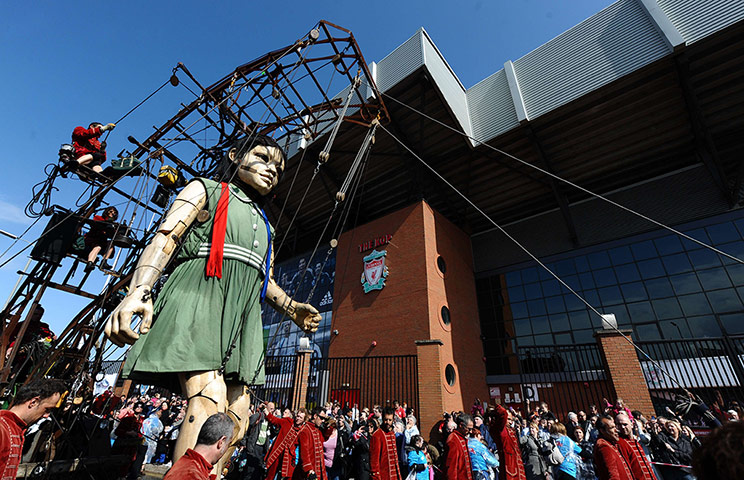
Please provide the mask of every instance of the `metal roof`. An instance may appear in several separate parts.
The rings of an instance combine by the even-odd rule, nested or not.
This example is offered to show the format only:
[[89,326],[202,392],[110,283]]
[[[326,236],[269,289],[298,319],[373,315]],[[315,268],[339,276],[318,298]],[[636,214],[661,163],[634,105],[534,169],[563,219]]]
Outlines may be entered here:
[[[744,128],[744,20],[744,0],[708,1],[620,0],[466,90],[425,31],[421,30],[370,69],[386,99],[393,121],[388,128],[497,222],[511,222],[561,206],[570,228],[568,205],[586,197],[464,136],[442,126],[401,105],[406,104],[457,130],[599,193],[615,189],[702,162],[731,205],[737,204],[741,188],[742,132]],[[386,134],[379,131],[358,197],[346,226],[363,223],[423,198],[467,232],[481,232],[492,226]],[[317,238],[333,205],[334,197],[366,132],[358,126],[344,125],[336,140],[330,161],[321,167],[317,189],[302,204],[285,254],[300,253],[313,247],[303,243],[303,238]],[[320,137],[303,152],[292,149],[285,179],[292,177],[299,164],[298,186],[309,180],[324,139]],[[293,190],[277,227],[284,232],[299,205],[299,195]],[[285,180],[278,188],[273,215],[277,216],[291,183]]]

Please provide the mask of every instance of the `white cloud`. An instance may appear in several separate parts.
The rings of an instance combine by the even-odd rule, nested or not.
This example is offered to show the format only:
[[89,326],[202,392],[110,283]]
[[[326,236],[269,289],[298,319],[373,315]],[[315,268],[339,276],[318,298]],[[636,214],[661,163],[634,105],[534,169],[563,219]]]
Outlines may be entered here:
[[29,219],[24,213],[22,208],[0,199],[0,222],[9,222],[17,224],[29,224]]

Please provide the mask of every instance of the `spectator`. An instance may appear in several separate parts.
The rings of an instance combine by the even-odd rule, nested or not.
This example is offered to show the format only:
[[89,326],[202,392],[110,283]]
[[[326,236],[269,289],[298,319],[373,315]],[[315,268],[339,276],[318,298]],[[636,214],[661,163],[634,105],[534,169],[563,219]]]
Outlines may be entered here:
[[582,449],[572,440],[567,435],[567,431],[564,425],[558,422],[551,425],[551,437],[563,456],[563,462],[554,469],[554,476],[555,480],[575,480],[578,475],[578,464],[580,460],[578,456]]
[[731,480],[744,478],[744,425],[740,422],[728,422],[720,428],[713,431],[702,443],[701,447],[693,452],[693,473],[698,480]]
[[496,405],[492,418],[491,433],[497,445],[499,456],[499,478],[502,480],[518,479],[525,478],[525,471],[517,438],[514,428],[514,420],[512,411],[507,411],[502,405]]
[[633,422],[625,412],[620,412],[615,417],[615,422],[621,442],[626,442],[634,451],[638,462],[631,463],[631,472],[636,480],[657,480],[653,467],[640,443],[635,437],[633,430]]
[[404,433],[405,437],[405,445],[411,445],[411,439],[415,436],[420,434],[419,430],[416,423],[416,418],[412,415],[408,415],[406,418],[406,424]]
[[479,398],[476,398],[472,407],[471,408],[471,414],[474,418],[477,415],[482,416],[486,413],[481,402]]
[[423,437],[417,434],[412,437],[409,448],[407,452],[407,467],[410,472],[415,472],[413,475],[416,480],[430,480],[430,468],[428,464]]
[[495,453],[497,450],[496,444],[490,434],[482,416],[477,415],[473,417],[475,427],[481,432],[481,436],[487,447],[491,452]]
[[533,421],[530,425],[528,430],[528,434],[520,437],[519,441],[522,448],[522,452],[526,477],[527,480],[545,480],[549,474],[548,466],[541,452],[544,441],[539,437],[539,429],[537,421]]
[[159,439],[164,427],[160,419],[163,413],[163,409],[156,408],[142,424],[141,432],[144,438],[145,443],[147,447],[144,459],[144,464],[151,463]]
[[663,465],[658,465],[658,469],[665,480],[692,480],[691,469],[687,467],[691,465],[693,449],[692,444],[689,438],[682,434],[682,428],[680,424],[677,420],[666,420],[664,423],[664,430],[652,435],[651,445],[655,460],[662,463],[671,464],[675,466]]
[[393,406],[396,417],[401,418],[399,419],[404,419],[406,416],[405,408],[402,407],[397,400],[393,402]]
[[547,421],[549,420],[556,421],[557,419],[556,415],[551,411],[550,411],[547,403],[543,401],[539,403],[538,412],[541,418]]
[[393,426],[395,414],[395,410],[391,407],[385,407],[382,413],[382,420],[381,427],[372,434],[370,442],[370,455],[371,477],[375,480],[401,480],[401,476],[398,458],[396,441]]
[[326,473],[329,480],[339,480],[347,478],[346,457],[346,453],[345,449],[348,442],[348,438],[344,430],[337,429],[338,423],[334,418],[329,418],[325,434],[326,439],[323,443],[324,455],[324,464],[326,468]]
[[472,474],[473,470],[468,449],[468,438],[474,427],[474,423],[471,416],[466,414],[461,414],[456,419],[456,429],[448,436],[446,444],[446,474],[448,480],[458,480],[473,479]]
[[359,429],[354,434],[351,441],[352,445],[352,475],[355,480],[369,480],[371,477],[370,452],[370,437],[378,428],[376,419],[371,418],[364,424],[360,425]]
[[593,445],[584,439],[584,430],[579,425],[574,431],[573,436],[574,434],[573,440],[581,447],[581,451],[579,454],[580,461],[578,464],[578,470],[579,468],[577,479],[582,480],[595,480],[596,476],[594,471],[593,458]]
[[275,406],[273,402],[269,402],[260,405],[257,412],[250,416],[248,422],[248,426],[244,437],[241,441],[243,448],[240,455],[242,466],[240,476],[242,480],[262,480],[264,477],[265,469],[264,460],[267,454],[269,445],[269,423],[267,416],[275,411]]
[[213,466],[218,463],[231,444],[235,423],[224,413],[217,413],[207,418],[201,428],[194,449],[188,449],[166,474],[163,480],[206,480],[210,478],[210,472]]
[[327,419],[326,411],[321,407],[315,407],[312,411],[309,419],[300,431],[298,437],[300,457],[299,465],[302,467],[295,470],[293,478],[297,478],[311,480],[328,480],[324,460],[324,454],[322,428]]
[[484,443],[479,429],[473,428],[470,438],[468,440],[468,451],[472,467],[474,480],[490,480],[491,476],[490,473],[492,468],[497,470],[499,464],[497,458],[488,449]]
[[24,433],[28,426],[49,415],[57,406],[60,401],[61,396],[67,389],[62,381],[53,379],[41,379],[22,386],[15,395],[13,405],[7,410],[0,411],[0,479],[15,479],[17,470],[22,456],[24,440]]

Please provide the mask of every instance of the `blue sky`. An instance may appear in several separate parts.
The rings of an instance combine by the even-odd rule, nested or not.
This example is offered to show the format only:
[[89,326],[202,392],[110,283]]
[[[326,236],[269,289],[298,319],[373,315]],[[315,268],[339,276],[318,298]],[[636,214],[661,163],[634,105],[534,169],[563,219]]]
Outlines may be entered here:
[[[95,121],[114,122],[166,80],[177,62],[183,62],[203,85],[209,85],[240,65],[270,50],[280,48],[303,36],[321,18],[352,30],[367,61],[379,61],[423,26],[466,88],[502,68],[505,61],[517,59],[614,2],[608,0],[410,1],[345,2],[332,0],[305,2],[256,2],[138,1],[122,2],[6,2],[0,21],[0,136],[2,140],[0,182],[0,229],[19,234],[32,222],[22,214],[34,184],[44,179],[44,165],[56,161],[59,144],[69,142],[73,127]],[[191,100],[167,88],[118,125],[108,140],[110,158],[128,145],[127,134],[145,138],[179,109],[178,102]],[[57,334],[86,302],[69,294],[51,292],[45,296],[46,319]],[[4,303],[28,258],[23,254],[0,270],[0,298]],[[69,180],[59,183],[60,191],[54,193],[53,202],[70,207],[85,188],[81,183]],[[92,292],[100,291],[105,278],[96,272],[85,287]],[[47,220],[43,219],[24,238],[36,239]],[[11,245],[10,239],[0,236],[0,253]],[[11,254],[24,243],[18,242]]]

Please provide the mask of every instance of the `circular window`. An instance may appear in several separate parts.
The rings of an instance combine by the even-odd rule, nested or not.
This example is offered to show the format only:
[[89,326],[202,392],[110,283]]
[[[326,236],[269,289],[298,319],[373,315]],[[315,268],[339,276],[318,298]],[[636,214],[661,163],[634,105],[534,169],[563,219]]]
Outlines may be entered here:
[[454,367],[452,364],[448,364],[445,369],[445,379],[447,383],[451,387],[455,385],[456,377],[456,372]]
[[443,274],[447,273],[446,272],[446,263],[443,257],[438,255],[437,260],[437,264],[439,271]]
[[451,322],[450,316],[450,312],[447,306],[442,306],[441,311],[441,317],[444,324],[448,326]]

